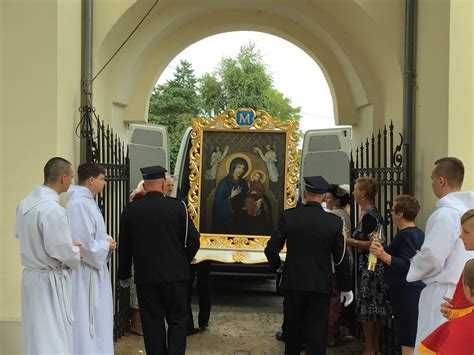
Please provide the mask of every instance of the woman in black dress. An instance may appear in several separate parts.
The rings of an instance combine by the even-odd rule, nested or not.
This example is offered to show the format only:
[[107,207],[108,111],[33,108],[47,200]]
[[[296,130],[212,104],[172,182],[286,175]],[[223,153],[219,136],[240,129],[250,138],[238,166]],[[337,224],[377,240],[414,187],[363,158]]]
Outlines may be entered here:
[[378,243],[374,243],[369,249],[377,258],[385,263],[385,279],[389,286],[391,300],[394,318],[395,329],[399,338],[399,342],[402,347],[402,354],[414,354],[414,349],[417,329],[418,307],[418,303],[420,294],[425,285],[420,281],[412,283],[407,282],[406,278],[410,265],[410,260],[422,246],[424,239],[424,232],[417,227],[415,223],[415,219],[420,209],[420,205],[417,199],[409,195],[399,195],[395,199],[391,213],[393,223],[398,227],[399,232],[388,247],[384,249],[382,245]]
[[382,217],[374,204],[375,198],[378,188],[375,179],[368,177],[360,177],[356,181],[353,193],[355,201],[361,208],[361,217],[352,235],[352,238],[347,238],[347,245],[354,246],[358,249],[358,264],[357,268],[358,272],[358,285],[356,297],[356,311],[357,320],[362,323],[364,338],[364,354],[380,353],[380,338],[382,327],[382,320],[388,316],[391,312],[391,308],[388,291],[388,287],[384,280],[384,266],[382,261],[377,261],[374,271],[368,271],[368,262],[369,248],[371,244],[370,236],[377,226],[382,223]]

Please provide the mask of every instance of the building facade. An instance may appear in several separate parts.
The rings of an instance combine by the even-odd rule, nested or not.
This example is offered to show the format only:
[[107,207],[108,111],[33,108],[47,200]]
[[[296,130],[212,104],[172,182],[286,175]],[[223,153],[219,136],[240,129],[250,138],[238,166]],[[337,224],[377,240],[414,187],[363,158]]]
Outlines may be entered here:
[[[160,0],[128,42],[93,83],[95,105],[98,114],[124,138],[129,123],[146,123],[149,99],[155,82],[171,60],[189,45],[211,35],[237,30],[258,31],[278,36],[298,46],[319,64],[328,82],[333,98],[336,124],[353,125],[354,143],[358,142],[392,121],[401,131],[403,107],[404,35],[405,0],[226,0]],[[50,157],[59,155],[79,164],[80,144],[75,132],[80,116],[78,111],[81,94],[81,2],[69,0],[1,0],[0,5],[0,220],[0,251],[2,287],[0,305],[0,345],[6,353],[21,352],[20,311],[20,291],[21,269],[18,242],[12,235],[16,205],[36,185],[42,183],[42,167]],[[430,178],[432,163],[441,156],[458,156],[466,165],[465,189],[474,189],[473,102],[473,27],[474,7],[471,0],[417,0],[415,52],[416,56],[414,154],[414,193],[421,200],[422,208],[419,224],[423,226],[436,201],[431,191]],[[94,0],[93,66],[96,74],[155,3],[151,0]]]

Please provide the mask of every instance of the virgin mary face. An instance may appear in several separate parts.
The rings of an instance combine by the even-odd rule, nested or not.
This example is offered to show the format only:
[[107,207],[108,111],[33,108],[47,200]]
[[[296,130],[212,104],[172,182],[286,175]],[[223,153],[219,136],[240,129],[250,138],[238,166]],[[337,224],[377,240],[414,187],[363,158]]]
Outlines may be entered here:
[[243,176],[247,170],[248,168],[247,161],[244,159],[239,157],[234,159],[233,159],[230,165],[229,173],[234,179],[238,179],[238,178]]
[[237,164],[239,165],[236,165],[234,171],[233,170],[233,175],[234,179],[237,179],[242,176],[245,171],[245,166],[241,164]]

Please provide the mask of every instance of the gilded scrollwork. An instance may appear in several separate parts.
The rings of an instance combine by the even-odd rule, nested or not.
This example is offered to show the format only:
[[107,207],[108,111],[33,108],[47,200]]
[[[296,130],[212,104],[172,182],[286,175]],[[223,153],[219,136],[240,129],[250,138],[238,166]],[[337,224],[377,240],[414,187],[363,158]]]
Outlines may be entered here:
[[[297,199],[295,186],[298,180],[299,161],[297,145],[299,137],[298,128],[298,121],[292,120],[279,121],[262,110],[240,109],[236,110],[230,109],[211,119],[203,118],[193,118],[192,123],[190,158],[189,166],[190,170],[189,180],[190,186],[188,197],[188,213],[198,229],[201,223],[199,210],[201,187],[203,176],[202,168],[203,164],[203,136],[205,131],[234,132],[276,132],[285,134],[284,140],[286,144],[285,156],[283,205],[284,209],[295,207]],[[201,248],[212,249],[263,251],[269,238],[268,236],[257,236],[209,234],[201,232]],[[253,122],[248,125],[239,125],[237,121],[237,114],[250,111],[253,115]],[[245,253],[237,251],[233,255],[234,262],[242,262],[245,258]]]
[[269,238],[264,236],[260,237],[234,236],[222,236],[206,234],[202,234],[200,242],[202,247],[210,248],[231,249],[246,249],[259,250],[263,251],[265,248]]
[[246,258],[247,254],[245,252],[235,251],[232,255],[233,261],[236,263],[243,263]]

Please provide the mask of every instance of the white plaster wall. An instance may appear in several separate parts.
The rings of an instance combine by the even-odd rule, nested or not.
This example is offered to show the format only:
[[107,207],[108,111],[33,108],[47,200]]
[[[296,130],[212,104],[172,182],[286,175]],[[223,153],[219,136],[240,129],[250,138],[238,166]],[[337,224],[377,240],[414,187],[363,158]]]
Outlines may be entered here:
[[449,122],[448,126],[449,134],[448,152],[450,156],[456,156],[463,160],[466,168],[464,186],[464,190],[474,190],[474,145],[473,141],[474,133],[474,126],[473,105],[474,101],[473,90],[473,68],[474,64],[473,51],[473,12],[474,6],[472,1],[457,0],[451,2],[450,11],[450,25],[449,76],[449,107],[448,112],[449,118]]
[[20,309],[20,288],[22,267],[20,263],[18,241],[13,235],[16,206],[35,186],[42,183],[44,165],[49,158],[59,155],[75,162],[75,141],[72,133],[77,117],[80,93],[80,2],[68,2],[60,0],[37,1],[19,0],[8,0],[0,2],[1,16],[1,30],[0,65],[1,69],[0,116],[0,238],[1,242],[0,255],[1,264],[0,273],[1,282],[0,317],[1,351],[8,354],[21,353],[21,339],[19,331]]

